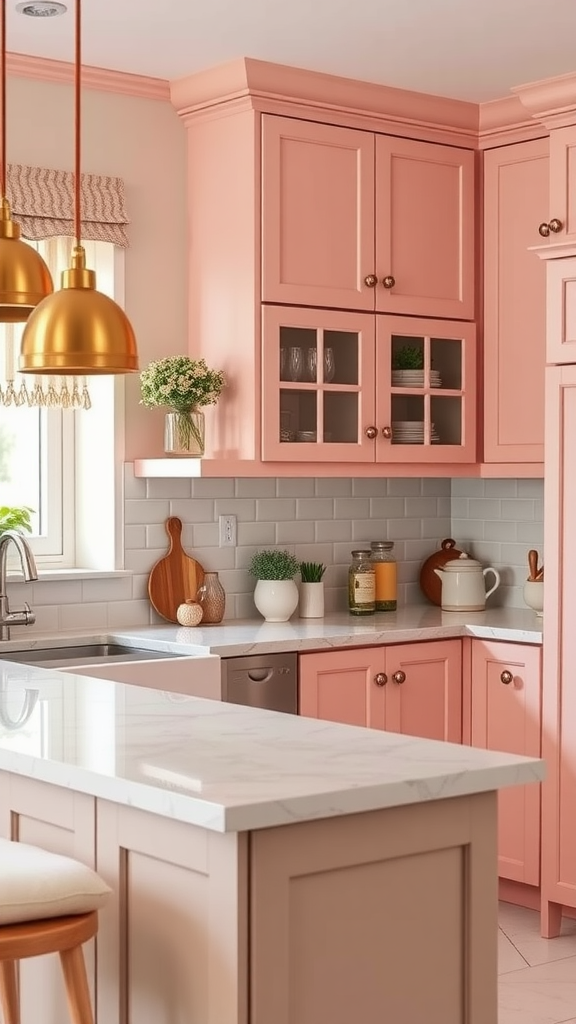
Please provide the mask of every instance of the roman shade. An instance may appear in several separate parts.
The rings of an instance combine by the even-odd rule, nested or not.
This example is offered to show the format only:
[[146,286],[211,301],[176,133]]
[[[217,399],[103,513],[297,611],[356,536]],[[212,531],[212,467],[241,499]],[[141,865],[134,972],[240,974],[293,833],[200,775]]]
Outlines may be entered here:
[[[72,172],[13,164],[7,167],[7,195],[10,201],[13,219],[20,225],[23,237],[36,241],[57,236],[74,236],[74,181]],[[127,232],[128,219],[126,211],[123,178],[84,173],[80,176],[81,186],[82,236],[86,239],[110,242],[125,249],[129,244]]]

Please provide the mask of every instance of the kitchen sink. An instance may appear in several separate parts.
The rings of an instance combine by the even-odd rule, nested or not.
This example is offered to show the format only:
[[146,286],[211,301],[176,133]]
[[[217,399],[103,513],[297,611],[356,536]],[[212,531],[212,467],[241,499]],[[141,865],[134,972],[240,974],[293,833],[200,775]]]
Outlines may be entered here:
[[59,668],[71,665],[77,666],[145,661],[183,657],[183,655],[170,652],[135,648],[112,642],[55,648],[35,648],[30,650],[4,653],[0,650],[0,660],[46,668]]

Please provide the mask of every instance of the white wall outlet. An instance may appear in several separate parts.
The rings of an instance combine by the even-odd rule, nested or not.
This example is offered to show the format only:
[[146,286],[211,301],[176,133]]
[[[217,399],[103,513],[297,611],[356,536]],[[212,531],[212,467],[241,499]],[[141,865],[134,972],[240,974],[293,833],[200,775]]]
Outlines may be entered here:
[[219,515],[219,547],[235,547],[237,543],[237,520],[235,515]]

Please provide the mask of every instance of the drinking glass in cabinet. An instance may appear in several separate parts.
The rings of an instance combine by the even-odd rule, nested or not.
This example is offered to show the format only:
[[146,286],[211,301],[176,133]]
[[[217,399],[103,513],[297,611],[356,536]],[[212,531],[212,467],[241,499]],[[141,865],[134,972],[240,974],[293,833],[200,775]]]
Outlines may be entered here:
[[316,382],[317,378],[317,350],[314,346],[307,349],[306,358],[306,379],[311,382]]
[[329,384],[334,378],[336,370],[334,352],[331,347],[324,347],[324,381]]
[[303,375],[303,349],[299,346],[290,346],[288,353],[288,378],[290,381],[297,382],[301,380]]

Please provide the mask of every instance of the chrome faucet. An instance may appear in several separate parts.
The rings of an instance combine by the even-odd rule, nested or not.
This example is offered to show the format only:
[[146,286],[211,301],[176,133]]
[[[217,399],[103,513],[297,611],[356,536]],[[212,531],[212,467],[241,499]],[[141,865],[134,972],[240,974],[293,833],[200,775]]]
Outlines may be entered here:
[[13,530],[6,530],[0,536],[0,640],[10,640],[10,625],[29,625],[35,623],[35,615],[26,601],[23,608],[12,612],[10,611],[7,593],[7,557],[9,545],[12,541],[19,553],[25,582],[31,582],[38,579],[37,569],[33,553],[27,540],[23,535]]

